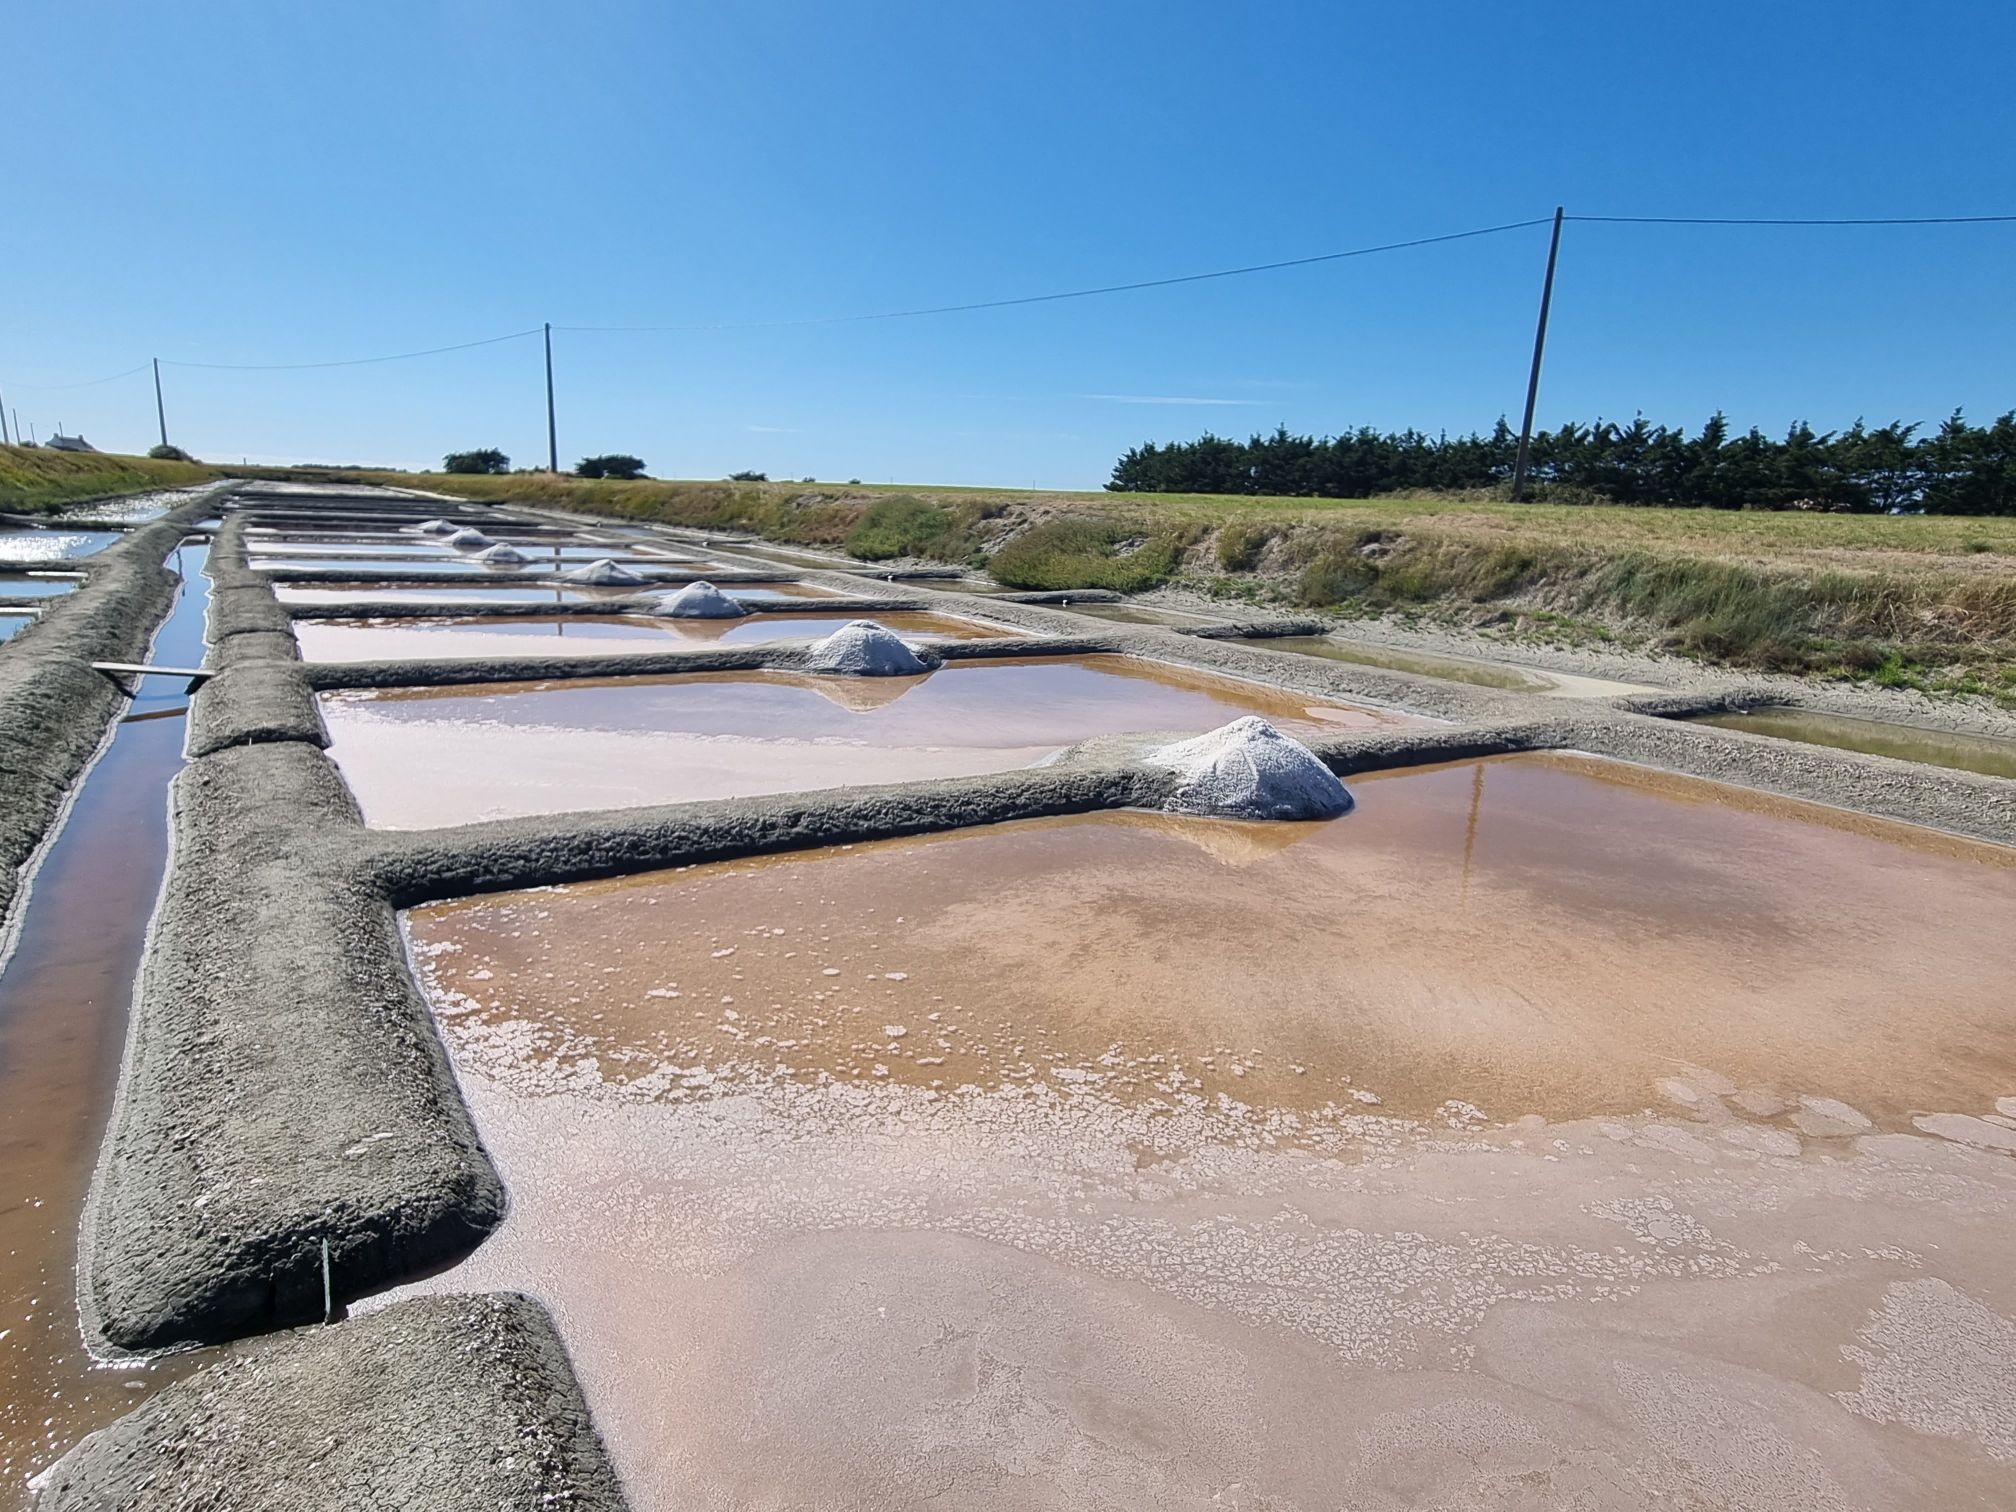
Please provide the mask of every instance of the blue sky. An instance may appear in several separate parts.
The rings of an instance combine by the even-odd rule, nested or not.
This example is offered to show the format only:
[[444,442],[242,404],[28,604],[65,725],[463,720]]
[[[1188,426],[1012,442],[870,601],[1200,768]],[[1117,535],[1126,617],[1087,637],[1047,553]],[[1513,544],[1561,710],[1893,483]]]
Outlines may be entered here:
[[[0,386],[21,420],[136,451],[155,439],[147,376],[60,390],[143,363],[312,363],[456,343],[537,326],[783,322],[1156,278],[1570,212],[1742,216],[1972,215],[2016,210],[2006,59],[2016,54],[2016,11],[1979,4],[1424,5],[1131,3],[517,3],[15,0],[6,27],[22,52],[0,102],[11,185],[0,234]],[[1483,429],[1521,404],[1546,233],[1538,227],[1439,247],[1101,299],[899,321],[644,333],[556,333],[561,457],[632,450],[659,476],[717,476],[740,467],[823,478],[1095,488],[1131,443],[1270,427]],[[1646,415],[1693,424],[1719,406],[1739,425],[1986,416],[2014,406],[2016,226],[1803,230],[1568,226],[1540,421]],[[165,367],[171,437],[203,457],[429,464],[448,449],[497,444],[526,464],[545,454],[540,343],[523,339],[410,362],[282,373]]]

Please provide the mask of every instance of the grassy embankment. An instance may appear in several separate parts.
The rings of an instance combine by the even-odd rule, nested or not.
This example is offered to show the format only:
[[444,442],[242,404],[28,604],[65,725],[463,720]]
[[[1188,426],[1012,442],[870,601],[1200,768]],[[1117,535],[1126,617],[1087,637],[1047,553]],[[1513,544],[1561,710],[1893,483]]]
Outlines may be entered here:
[[0,512],[35,513],[58,509],[71,501],[207,482],[223,475],[220,469],[200,464],[157,460],[104,453],[70,453],[47,448],[0,446]]
[[776,541],[837,548],[871,561],[907,555],[985,566],[1001,582],[1029,588],[1107,587],[1134,592],[1172,583],[1259,606],[1446,619],[1512,638],[1654,647],[1720,664],[1982,695],[2016,707],[2016,518],[1858,516],[1500,503],[1461,498],[1395,498],[1343,501],[814,484],[585,481],[530,474],[494,477],[385,474],[364,477],[498,501],[552,504],[597,514],[759,534]]

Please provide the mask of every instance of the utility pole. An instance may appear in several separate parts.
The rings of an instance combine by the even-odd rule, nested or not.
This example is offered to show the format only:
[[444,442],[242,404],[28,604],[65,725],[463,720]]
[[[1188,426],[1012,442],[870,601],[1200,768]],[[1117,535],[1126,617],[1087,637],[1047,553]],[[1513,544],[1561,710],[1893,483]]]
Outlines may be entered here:
[[168,436],[165,423],[165,408],[162,395],[159,358],[152,359],[157,402],[157,419],[159,424],[160,442],[163,447],[168,446]]
[[0,444],[13,445],[10,432],[7,427],[7,418],[4,395],[0,395]]
[[557,456],[557,433],[555,415],[551,333],[552,326],[548,321],[544,326],[546,392],[548,415],[549,470],[555,474],[559,472]]
[[1558,205],[1554,215],[1523,420],[1515,463],[1511,497],[1515,503],[1523,499],[1529,466],[1531,437],[1564,213]]

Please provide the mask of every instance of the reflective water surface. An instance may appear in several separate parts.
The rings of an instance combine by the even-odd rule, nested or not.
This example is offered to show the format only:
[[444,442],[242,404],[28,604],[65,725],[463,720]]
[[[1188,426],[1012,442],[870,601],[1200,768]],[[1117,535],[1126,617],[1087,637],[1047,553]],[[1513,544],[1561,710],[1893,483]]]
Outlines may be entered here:
[[336,759],[373,826],[411,828],[530,813],[636,805],[1007,770],[1027,766],[1091,736],[1137,731],[1202,732],[1246,713],[1264,714],[1290,733],[1421,722],[1390,710],[1307,696],[1122,656],[955,663],[923,678],[868,678],[757,672],[330,693],[320,699]]
[[0,526],[0,562],[34,564],[75,559],[88,556],[121,539],[121,532],[94,530],[66,530]]
[[1697,722],[1774,737],[2004,777],[2016,777],[2016,741],[1955,733],[1790,708],[1777,708],[1701,717]]
[[[703,620],[657,616],[433,619],[361,621],[313,620],[296,622],[295,633],[304,658],[314,661],[364,661],[437,657],[546,655],[556,652],[587,655],[678,650],[697,645],[761,643],[826,636],[858,616],[844,611],[824,614],[760,614],[741,619]],[[1017,633],[1004,628],[950,616],[926,613],[888,613],[869,616],[873,622],[915,641],[981,639]]]
[[[26,1480],[78,1440],[193,1368],[195,1356],[115,1369],[93,1364],[83,1346],[74,1295],[77,1224],[117,1077],[131,992],[168,850],[166,785],[182,764],[183,688],[175,679],[148,679],[89,775],[33,881],[18,920],[18,944],[0,972],[0,1259],[0,1509],[26,1506]],[[154,643],[154,657],[191,666],[201,661],[207,588],[201,547],[179,552],[185,589]]]
[[1932,1508],[1999,1503],[2016,1449],[2016,1304],[2005,1253],[2016,1205],[2016,1043],[2005,926],[2016,910],[2012,853],[1588,759],[1523,757],[1355,780],[1359,809],[1329,824],[1271,827],[1124,814],[1055,820],[446,903],[409,915],[412,951],[513,1204],[503,1230],[431,1289],[516,1286],[552,1308],[634,1506],[1243,1507]]

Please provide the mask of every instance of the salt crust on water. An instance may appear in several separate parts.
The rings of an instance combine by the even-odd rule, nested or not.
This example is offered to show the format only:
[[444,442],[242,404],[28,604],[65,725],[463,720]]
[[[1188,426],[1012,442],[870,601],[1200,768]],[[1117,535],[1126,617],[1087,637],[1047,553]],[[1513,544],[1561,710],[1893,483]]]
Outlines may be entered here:
[[745,616],[752,612],[747,606],[727,595],[706,580],[696,580],[675,593],[662,595],[657,599],[657,613],[674,617],[705,618],[733,618]]
[[525,563],[529,560],[526,555],[507,543],[499,543],[478,552],[477,560],[489,565],[516,565]]
[[448,537],[447,544],[454,547],[473,549],[487,547],[495,544],[490,537],[475,529],[460,529]]
[[618,586],[639,584],[646,581],[641,575],[608,558],[602,558],[559,575],[561,580],[593,586]]
[[1313,819],[1334,817],[1350,810],[1353,800],[1344,785],[1308,748],[1283,735],[1263,718],[1247,715],[1219,729],[1154,750],[1144,758],[1147,765],[1178,773],[1178,784],[1167,805],[1171,811],[1195,815],[1255,819]]
[[808,666],[814,671],[834,674],[868,676],[914,676],[932,669],[909,645],[883,626],[869,620],[853,620],[809,647]]

